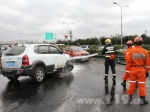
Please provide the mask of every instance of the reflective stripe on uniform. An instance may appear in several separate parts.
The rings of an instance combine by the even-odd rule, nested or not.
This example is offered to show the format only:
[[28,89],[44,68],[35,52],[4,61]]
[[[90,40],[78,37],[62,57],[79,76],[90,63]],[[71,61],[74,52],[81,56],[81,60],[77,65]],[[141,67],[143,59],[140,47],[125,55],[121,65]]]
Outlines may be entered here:
[[146,57],[144,53],[132,53],[132,59],[145,59]]
[[136,83],[136,81],[129,81],[132,83]]
[[146,83],[144,82],[137,82],[140,83]]
[[114,53],[114,51],[106,51],[108,52],[104,52],[107,53]]
[[108,74],[105,74],[105,76],[108,76]]
[[116,74],[113,74],[113,76],[116,76]]
[[125,72],[130,73],[130,71],[126,70],[125,71]]
[[104,56],[107,57],[111,57],[109,56]]
[[150,68],[150,66],[145,66],[146,68]]

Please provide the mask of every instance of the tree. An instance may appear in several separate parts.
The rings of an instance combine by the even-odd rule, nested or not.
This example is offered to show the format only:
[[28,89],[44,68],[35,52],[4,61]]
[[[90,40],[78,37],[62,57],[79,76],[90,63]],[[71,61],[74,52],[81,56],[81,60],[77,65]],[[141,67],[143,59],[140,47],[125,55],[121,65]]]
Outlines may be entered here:
[[107,38],[103,37],[101,39],[101,44],[104,45],[105,45],[105,41],[106,39]]

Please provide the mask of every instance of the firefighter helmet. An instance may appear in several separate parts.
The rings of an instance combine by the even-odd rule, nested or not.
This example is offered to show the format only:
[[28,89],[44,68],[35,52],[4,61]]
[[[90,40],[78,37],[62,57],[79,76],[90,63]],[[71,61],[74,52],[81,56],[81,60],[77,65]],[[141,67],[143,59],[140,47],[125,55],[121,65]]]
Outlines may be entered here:
[[129,40],[125,43],[129,46],[132,46],[133,44],[134,43],[130,40]]
[[143,41],[142,37],[139,36],[134,39],[134,43],[139,44],[141,44]]
[[107,44],[111,44],[111,40],[110,39],[106,39],[105,42]]

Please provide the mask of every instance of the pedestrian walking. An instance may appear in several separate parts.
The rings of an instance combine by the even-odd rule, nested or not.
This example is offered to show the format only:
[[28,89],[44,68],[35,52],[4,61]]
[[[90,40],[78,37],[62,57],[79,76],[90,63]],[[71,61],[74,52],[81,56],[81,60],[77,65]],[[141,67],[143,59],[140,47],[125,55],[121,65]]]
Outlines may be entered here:
[[121,82],[121,84],[123,87],[123,92],[126,92],[126,82],[129,77],[129,73],[130,74],[126,69],[126,68],[128,64],[126,60],[126,58],[128,54],[134,47],[133,48],[133,44],[132,40],[129,40],[126,42],[127,48],[124,53],[124,58],[126,62],[125,72],[123,78],[123,82]]
[[116,77],[115,61],[115,51],[116,49],[112,44],[110,39],[106,39],[105,41],[106,45],[104,47],[102,51],[102,55],[105,55],[105,64],[104,62],[105,68],[105,75],[104,79],[105,81],[108,80],[109,66],[110,66],[112,73],[113,77],[112,80],[115,81]]
[[143,39],[139,36],[135,38],[134,41],[135,48],[131,50],[127,56],[126,60],[127,62],[128,63],[126,68],[129,73],[130,73],[129,77],[130,83],[128,91],[129,99],[129,101],[132,101],[132,96],[134,93],[136,89],[136,82],[138,79],[138,87],[140,99],[140,105],[148,104],[148,101],[146,99],[146,89],[145,85],[146,81],[146,74],[144,74],[149,72],[150,65],[149,67],[149,55],[148,51],[143,48],[142,47]]

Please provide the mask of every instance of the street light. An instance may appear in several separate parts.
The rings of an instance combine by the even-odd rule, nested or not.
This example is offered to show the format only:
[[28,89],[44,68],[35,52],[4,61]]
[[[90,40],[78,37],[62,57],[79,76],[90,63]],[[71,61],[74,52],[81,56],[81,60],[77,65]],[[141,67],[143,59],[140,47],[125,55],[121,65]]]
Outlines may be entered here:
[[125,7],[129,7],[129,5],[123,6],[120,5],[115,2],[112,2],[115,4],[119,6],[121,10],[121,49],[122,47],[122,8]]
[[69,25],[74,23],[68,23],[64,22],[62,23],[67,24],[67,34],[69,37]]

